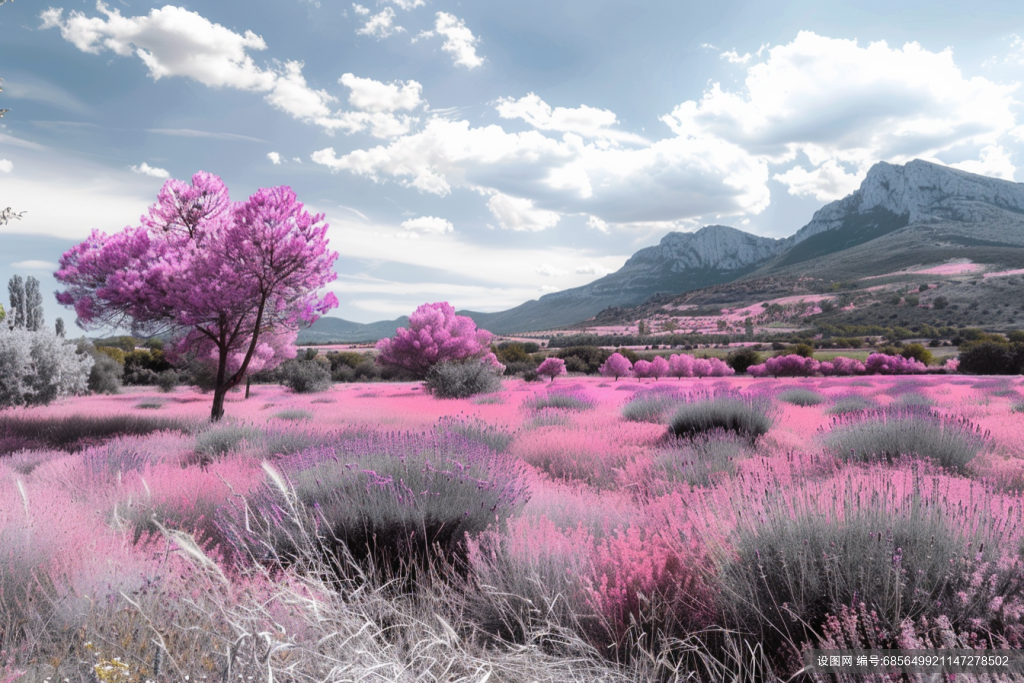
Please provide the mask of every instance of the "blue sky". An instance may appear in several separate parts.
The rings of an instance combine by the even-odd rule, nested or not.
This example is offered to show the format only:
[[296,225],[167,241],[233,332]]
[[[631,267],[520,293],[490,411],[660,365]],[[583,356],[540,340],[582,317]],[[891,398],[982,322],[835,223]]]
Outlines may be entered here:
[[[27,213],[0,230],[0,283],[15,272],[37,276],[51,292],[53,266],[62,252],[97,228],[110,233],[137,222],[167,177],[186,178],[200,169],[221,175],[237,200],[264,186],[290,184],[310,209],[326,214],[338,260],[338,316],[362,322],[398,317],[426,301],[448,300],[458,308],[499,311],[552,291],[582,285],[621,266],[629,255],[674,230],[690,231],[714,222],[773,237],[790,236],[818,207],[855,189],[872,163],[922,158],[1001,178],[1024,180],[1024,39],[1024,13],[1017,2],[687,2],[535,1],[461,3],[444,0],[365,0],[361,2],[230,0],[172,5],[131,0],[102,3],[72,0],[52,5],[22,0],[0,6],[0,107],[12,109],[0,122],[0,203]],[[74,317],[49,297],[46,317]]]

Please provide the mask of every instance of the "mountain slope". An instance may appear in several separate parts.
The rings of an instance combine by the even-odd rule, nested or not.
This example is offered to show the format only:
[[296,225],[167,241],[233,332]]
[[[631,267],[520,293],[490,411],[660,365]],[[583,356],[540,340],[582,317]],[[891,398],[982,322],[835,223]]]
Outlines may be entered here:
[[617,271],[584,286],[546,295],[509,310],[497,313],[460,312],[473,318],[479,326],[500,334],[522,331],[549,329],[587,319],[608,307],[636,305],[658,293],[679,293],[734,280],[754,270],[778,254],[785,241],[755,236],[727,226],[715,225],[705,227],[693,233],[672,232],[666,235],[658,245],[639,250]]
[[[857,191],[816,211],[810,222],[789,238],[778,240],[760,237],[721,225],[707,226],[694,233],[669,232],[658,245],[637,251],[621,269],[584,286],[549,294],[500,313],[459,312],[472,317],[478,325],[499,334],[558,328],[590,319],[605,309],[616,308],[616,316],[629,316],[628,310],[658,295],[658,305],[679,295],[707,288],[709,297],[718,300],[738,292],[756,298],[759,288],[773,291],[793,279],[813,277],[832,282],[879,275],[915,265],[937,264],[953,258],[1024,268],[1024,184],[977,175],[916,159],[902,166],[881,162],[871,168]],[[347,338],[368,338],[372,330],[393,335],[394,323],[375,323],[345,332]],[[317,322],[305,335],[319,331],[326,323]],[[692,303],[703,298],[700,294],[686,297]],[[720,287],[735,282],[737,287]]]

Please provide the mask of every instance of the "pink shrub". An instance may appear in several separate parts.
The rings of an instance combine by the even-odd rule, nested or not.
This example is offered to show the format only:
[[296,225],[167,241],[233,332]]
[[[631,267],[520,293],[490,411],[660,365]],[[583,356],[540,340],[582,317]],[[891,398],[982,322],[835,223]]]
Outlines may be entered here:
[[865,363],[865,370],[867,374],[883,374],[888,375],[919,374],[927,372],[927,366],[916,359],[879,353],[872,353]]
[[708,358],[707,361],[707,377],[725,377],[735,375],[735,370],[722,360],[717,358]]
[[676,378],[693,377],[693,357],[687,354],[672,354],[669,360],[669,375]]
[[669,363],[663,356],[657,356],[652,360],[651,375],[656,380],[669,374]]
[[633,371],[636,377],[640,379],[652,377],[652,362],[641,359],[636,361],[633,367]]
[[615,381],[620,377],[624,377],[632,374],[633,368],[632,363],[625,357],[618,353],[614,353],[599,367],[599,372],[602,376],[609,377],[614,377]]
[[778,377],[805,377],[815,375],[820,370],[820,363],[812,358],[807,358],[794,354],[778,356],[767,359],[765,363],[748,367],[747,372],[755,377],[771,376]]
[[552,382],[555,377],[566,374],[565,360],[559,358],[549,357],[542,362],[536,371],[538,375],[549,377]]
[[945,372],[951,374],[955,374],[958,370],[960,362],[958,358],[951,358],[947,359],[942,368]]
[[484,357],[493,335],[485,330],[478,330],[474,321],[469,317],[456,315],[453,307],[446,302],[422,304],[410,315],[408,328],[399,328],[393,338],[380,340],[376,346],[380,353],[377,362],[405,369],[422,378],[432,366],[446,360],[461,361],[477,357]]
[[[667,541],[656,524],[645,524],[626,527],[595,543],[592,556],[593,574],[587,581],[590,600],[595,609],[603,618],[614,646],[626,646],[629,631],[637,625],[646,636],[667,635],[683,636],[711,624],[715,610],[713,594],[707,581],[711,567],[710,559],[694,544],[684,547],[677,540]],[[632,633],[633,639],[641,634]]]
[[710,376],[712,367],[708,359],[695,358],[692,362],[692,376],[694,377],[701,378]]

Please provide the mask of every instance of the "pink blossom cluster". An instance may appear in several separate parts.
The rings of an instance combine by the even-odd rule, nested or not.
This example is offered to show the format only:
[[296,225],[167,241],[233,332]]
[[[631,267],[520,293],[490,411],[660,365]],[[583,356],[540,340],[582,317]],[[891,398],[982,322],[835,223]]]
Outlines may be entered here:
[[869,374],[887,374],[891,375],[912,374],[921,374],[927,372],[927,366],[918,360],[897,355],[891,355],[879,353],[870,354],[865,364],[865,371]]
[[734,375],[735,371],[726,363],[720,359],[714,358],[695,358],[687,354],[675,354],[669,357],[669,375],[677,378],[690,377],[700,378],[705,377],[724,377]]
[[421,304],[409,317],[409,328],[399,328],[393,338],[380,340],[376,346],[380,353],[377,362],[403,368],[421,377],[434,365],[445,360],[461,361],[473,358],[479,358],[496,371],[504,372],[504,366],[499,363],[493,353],[485,353],[494,335],[485,330],[478,330],[474,321],[469,317],[456,315],[453,307],[447,302]]
[[[754,377],[763,377],[767,376],[780,377],[801,377],[812,376],[820,372],[820,363],[813,359],[794,354],[778,356],[767,359],[764,363],[748,367],[747,372]],[[833,360],[833,370],[836,365]]]
[[748,367],[747,372],[753,377],[807,377],[816,375],[831,376],[849,376],[865,374],[883,374],[888,375],[921,374],[927,371],[927,365],[912,358],[904,358],[903,356],[875,353],[870,355],[865,363],[845,357],[840,356],[828,361],[819,361],[793,354],[769,358],[764,363]]
[[865,370],[865,365],[857,360],[840,356],[828,361],[822,361],[819,365],[819,372],[825,376],[848,376],[864,374]]
[[559,358],[549,357],[542,362],[537,368],[536,371],[539,376],[549,377],[551,381],[554,381],[555,377],[566,374],[565,360]]

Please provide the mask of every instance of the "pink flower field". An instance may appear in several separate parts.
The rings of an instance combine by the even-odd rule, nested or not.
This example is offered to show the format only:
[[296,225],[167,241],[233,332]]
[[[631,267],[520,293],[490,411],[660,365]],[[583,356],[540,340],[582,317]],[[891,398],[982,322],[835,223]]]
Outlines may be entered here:
[[[443,656],[465,671],[492,670],[515,648],[537,648],[533,662],[549,661],[551,678],[568,652],[627,681],[663,675],[651,661],[671,661],[675,639],[696,638],[706,662],[724,663],[743,640],[765,646],[759,667],[783,678],[797,669],[801,648],[823,645],[867,646],[868,631],[836,629],[842,619],[870,620],[872,647],[922,647],[942,634],[958,647],[1020,647],[1024,642],[1021,551],[1024,478],[1024,386],[1019,378],[916,375],[871,377],[619,379],[572,376],[539,383],[506,378],[500,391],[464,399],[434,399],[418,382],[344,384],[321,393],[298,394],[277,385],[253,385],[251,396],[228,393],[225,422],[209,425],[209,393],[132,389],[116,395],[72,398],[0,414],[0,419],[50,424],[73,415],[89,418],[162,418],[177,429],[99,439],[65,450],[35,445],[0,454],[0,642],[11,665],[33,680],[62,675],[86,662],[97,671],[122,671],[124,681],[153,679],[162,674],[209,678],[280,675],[292,666],[310,676],[345,661],[354,680],[409,680]],[[376,529],[372,547],[347,540],[353,561],[405,567],[422,555],[435,579],[419,588],[382,583],[341,565],[328,572],[318,535],[354,539],[369,525]],[[408,638],[476,638],[485,633],[490,646],[464,647],[455,664],[442,645],[414,657],[395,652],[378,621],[382,609]],[[416,545],[420,532],[391,537],[384,520],[459,519],[456,536],[434,535],[433,551]],[[784,603],[809,626],[781,632],[765,601]],[[222,644],[248,640],[277,654],[245,664]],[[441,624],[414,616],[410,590],[433,607]],[[553,628],[567,639],[554,654],[534,640]],[[895,582],[907,590],[895,603],[874,581]],[[708,635],[728,627],[740,641]],[[760,417],[765,427],[750,432],[743,425]],[[360,678],[375,670],[388,672],[385,678]],[[691,660],[694,673],[715,678]],[[803,575],[786,569],[804,562]]]

